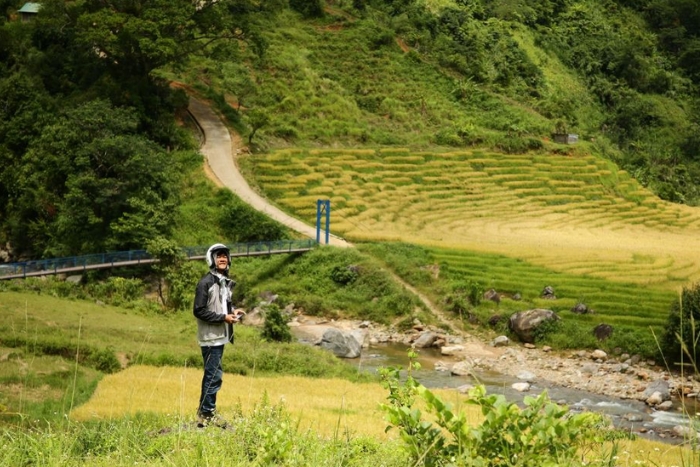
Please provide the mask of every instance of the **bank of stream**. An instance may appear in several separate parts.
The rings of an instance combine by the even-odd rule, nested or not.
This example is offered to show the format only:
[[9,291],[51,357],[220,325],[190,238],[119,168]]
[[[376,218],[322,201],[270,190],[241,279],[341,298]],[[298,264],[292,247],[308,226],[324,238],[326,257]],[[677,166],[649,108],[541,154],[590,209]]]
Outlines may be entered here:
[[[435,363],[445,359],[437,349],[420,349],[417,360],[422,366],[413,375],[419,382],[428,388],[441,388],[456,389],[465,385],[483,384],[489,393],[503,394],[507,400],[521,404],[524,397],[546,391],[552,401],[568,405],[574,411],[594,411],[609,416],[615,427],[649,438],[674,443],[679,443],[685,441],[672,434],[672,429],[679,425],[686,426],[691,423],[690,417],[684,414],[688,407],[681,407],[680,401],[674,401],[674,409],[670,411],[655,411],[641,401],[615,398],[561,386],[548,381],[533,381],[530,390],[526,392],[520,392],[512,388],[512,384],[523,381],[516,377],[485,370],[475,370],[471,376],[456,376],[447,371],[435,371]],[[395,343],[375,345],[364,349],[360,358],[346,360],[347,364],[355,366],[362,371],[374,373],[382,367],[400,367],[406,370],[408,363],[407,346]],[[690,410],[695,413],[695,406]]]

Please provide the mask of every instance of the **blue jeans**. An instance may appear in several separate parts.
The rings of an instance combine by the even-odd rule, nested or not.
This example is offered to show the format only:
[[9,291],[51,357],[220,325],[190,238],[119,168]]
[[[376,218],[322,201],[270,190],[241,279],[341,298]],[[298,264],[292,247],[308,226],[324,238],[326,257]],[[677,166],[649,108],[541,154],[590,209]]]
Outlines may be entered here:
[[198,413],[201,414],[212,414],[216,408],[216,401],[217,393],[222,385],[222,381],[223,371],[221,363],[224,350],[224,345],[218,346],[201,346],[204,365],[204,369]]

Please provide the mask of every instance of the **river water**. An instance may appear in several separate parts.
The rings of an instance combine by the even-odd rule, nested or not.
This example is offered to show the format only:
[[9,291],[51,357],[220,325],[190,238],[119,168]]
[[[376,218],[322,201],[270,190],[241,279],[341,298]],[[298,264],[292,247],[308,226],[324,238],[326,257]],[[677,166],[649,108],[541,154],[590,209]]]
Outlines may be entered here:
[[[669,432],[675,425],[689,425],[690,421],[676,406],[672,411],[654,411],[641,401],[618,399],[560,386],[544,381],[534,381],[529,392],[522,393],[510,388],[513,383],[522,381],[514,377],[490,371],[475,372],[474,376],[456,376],[446,372],[434,370],[435,362],[445,358],[435,349],[421,349],[417,359],[421,366],[412,376],[427,388],[457,388],[466,384],[483,384],[489,393],[503,394],[506,399],[520,404],[526,395],[537,395],[546,390],[551,400],[568,405],[572,411],[593,411],[607,415],[617,428],[631,431],[647,438],[670,442],[683,441],[669,436]],[[364,349],[360,358],[347,360],[347,364],[355,366],[362,371],[374,373],[381,367],[400,367],[404,369],[408,366],[407,347],[400,344],[381,344]],[[678,401],[674,401],[675,405],[679,406]]]

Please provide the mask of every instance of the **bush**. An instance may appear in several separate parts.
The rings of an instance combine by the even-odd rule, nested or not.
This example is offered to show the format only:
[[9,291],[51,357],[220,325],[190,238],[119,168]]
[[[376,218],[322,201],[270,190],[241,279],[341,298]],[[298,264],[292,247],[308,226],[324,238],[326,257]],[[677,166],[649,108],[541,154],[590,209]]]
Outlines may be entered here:
[[230,242],[236,243],[270,241],[282,240],[289,238],[288,231],[283,225],[251,207],[227,190],[219,190],[215,201],[219,207],[219,217],[218,221],[224,235]]
[[684,287],[678,300],[672,304],[670,313],[664,335],[661,344],[661,349],[665,358],[675,364],[688,358],[697,370],[698,357],[700,350],[697,344],[700,331],[698,327],[700,318],[700,282],[688,288]]
[[310,18],[316,18],[324,16],[323,3],[321,0],[290,0],[289,4],[292,9],[300,13],[305,17]]
[[341,285],[346,285],[351,283],[355,281],[358,277],[358,270],[357,266],[347,266],[337,265],[332,268],[331,273],[331,277],[334,282]]
[[269,305],[265,308],[265,320],[262,333],[262,337],[267,341],[282,342],[292,342],[292,336],[287,324],[287,320],[277,305],[273,303]]
[[540,343],[546,341],[548,336],[557,332],[561,326],[561,320],[545,320],[536,327],[533,331],[533,337],[535,343]]
[[139,279],[131,279],[120,277],[111,277],[105,282],[91,284],[88,288],[90,295],[105,302],[115,306],[126,306],[135,302],[143,297],[145,289],[144,283]]

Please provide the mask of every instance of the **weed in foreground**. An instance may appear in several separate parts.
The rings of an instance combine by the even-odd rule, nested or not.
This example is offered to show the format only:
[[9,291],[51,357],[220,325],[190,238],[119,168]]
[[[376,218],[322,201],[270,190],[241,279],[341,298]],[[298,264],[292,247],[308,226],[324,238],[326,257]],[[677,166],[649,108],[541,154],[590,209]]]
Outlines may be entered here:
[[[541,467],[545,466],[614,465],[616,432],[604,428],[609,424],[602,415],[590,413],[571,414],[568,409],[550,401],[546,393],[533,397],[526,397],[522,409],[514,403],[507,403],[503,395],[489,395],[481,384],[469,390],[466,403],[480,406],[484,418],[480,425],[474,427],[462,413],[455,410],[412,378],[411,371],[420,367],[415,361],[416,354],[410,350],[408,376],[404,382],[399,382],[400,368],[388,368],[380,370],[385,386],[389,390],[388,403],[382,406],[390,424],[387,429],[397,428],[413,465],[422,466]],[[417,398],[421,399],[433,417],[432,421],[425,418],[419,409],[414,406]],[[599,448],[606,441],[612,442],[612,449],[604,451]]]

